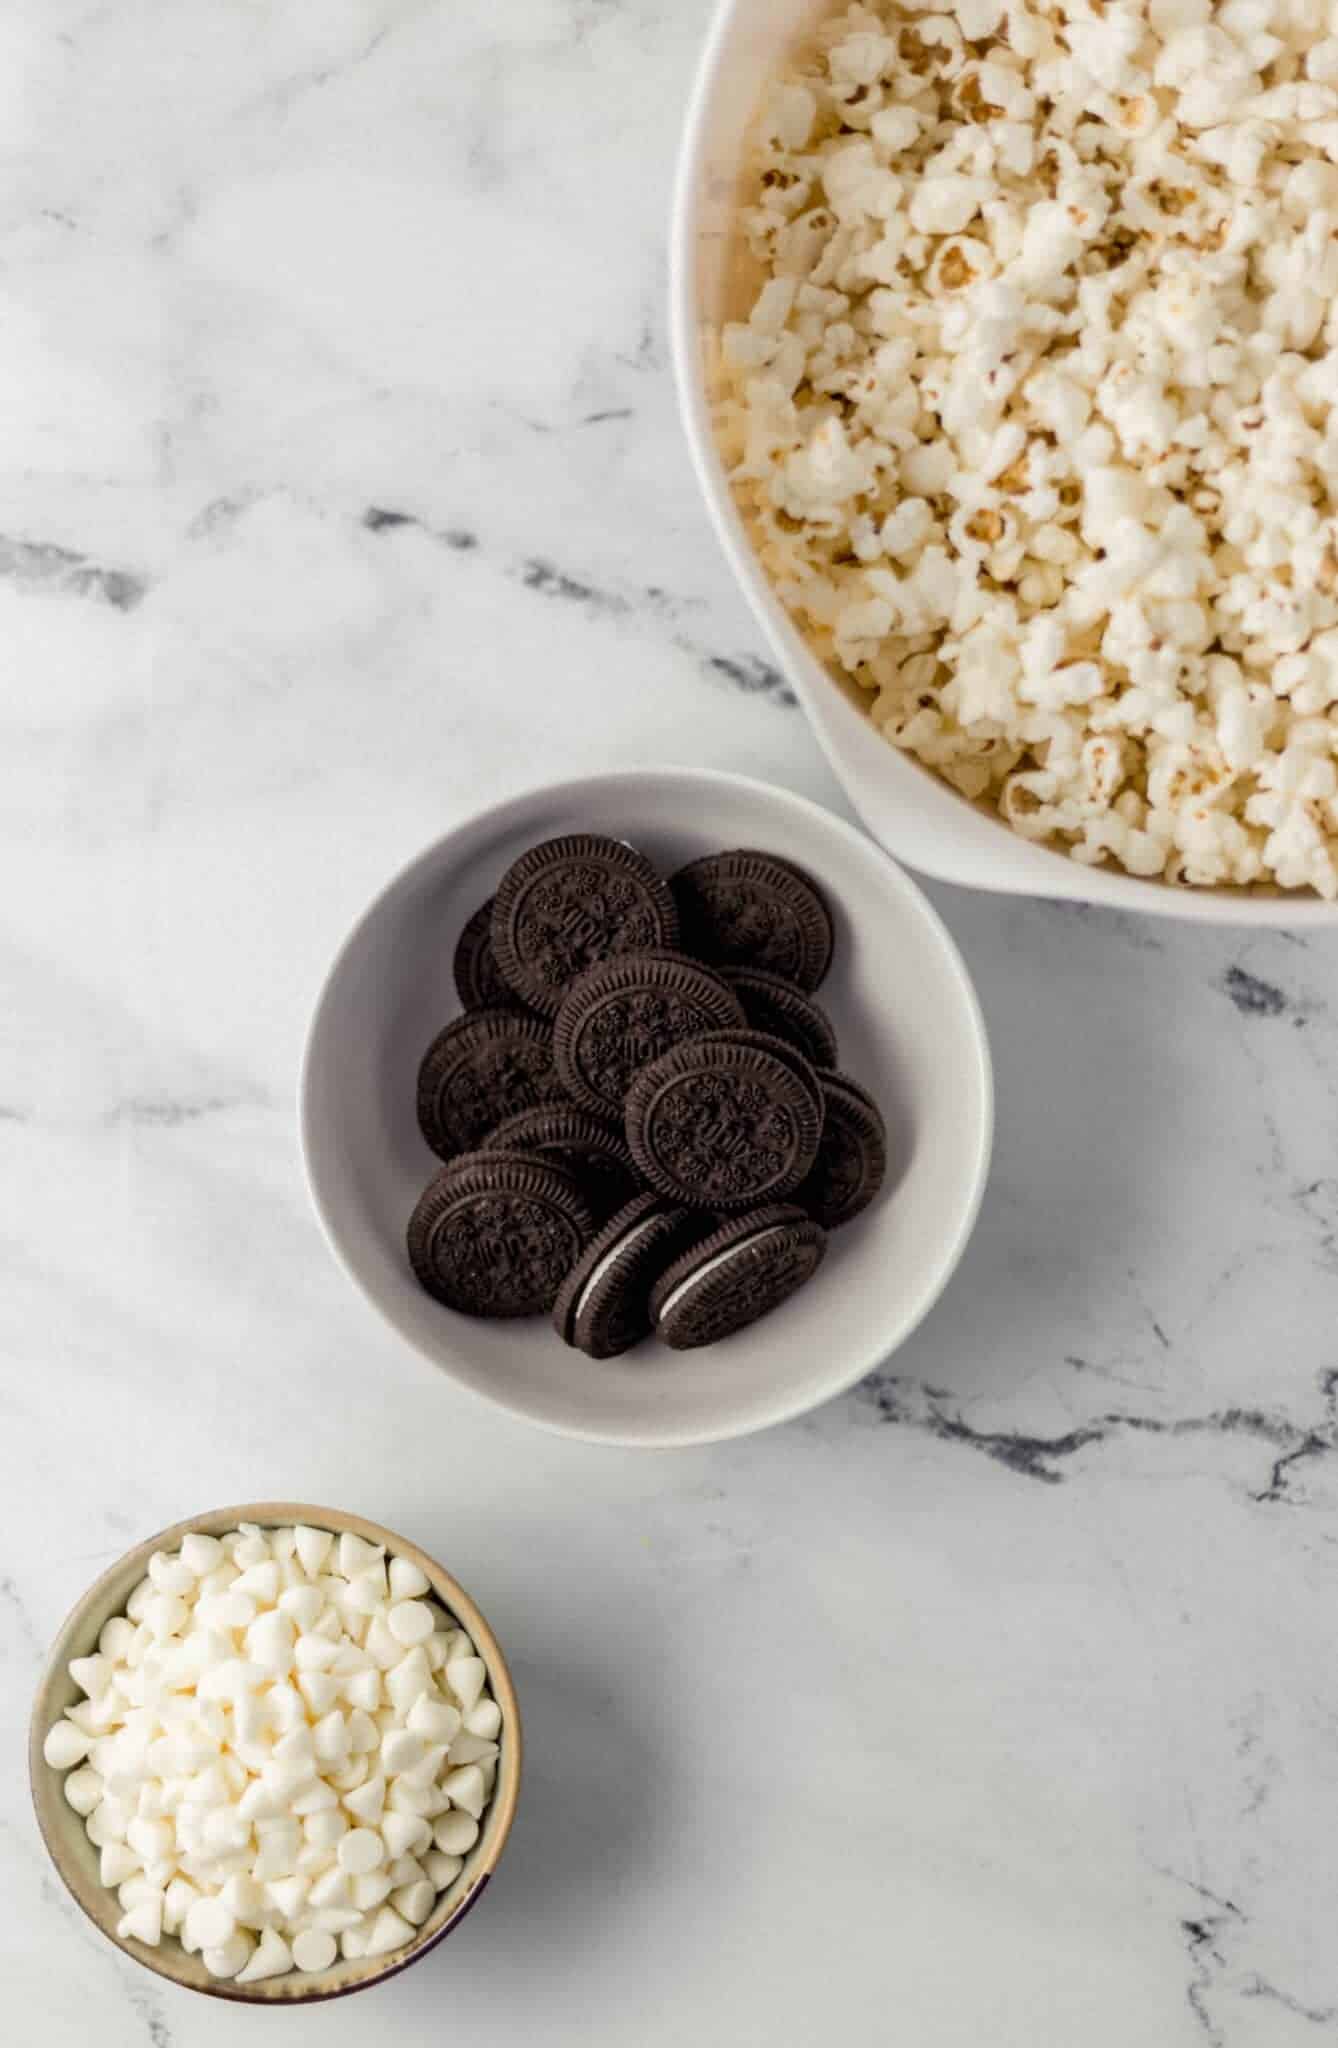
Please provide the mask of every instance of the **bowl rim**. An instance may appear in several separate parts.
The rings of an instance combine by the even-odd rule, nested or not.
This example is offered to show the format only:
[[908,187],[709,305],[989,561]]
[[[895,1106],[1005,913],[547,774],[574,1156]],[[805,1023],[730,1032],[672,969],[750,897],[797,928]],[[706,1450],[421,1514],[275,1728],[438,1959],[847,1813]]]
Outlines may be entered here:
[[[718,0],[690,86],[671,191],[668,248],[669,339],[680,420],[711,527],[774,657],[796,694],[834,775],[880,844],[883,834],[860,800],[836,730],[841,714],[868,723],[802,639],[767,578],[736,506],[716,448],[702,366],[695,270],[699,185],[713,97],[732,28],[751,0]],[[1105,867],[1088,867],[1055,847],[1021,839],[1000,816],[970,807],[999,837],[999,858],[991,862],[965,859],[953,868],[928,846],[898,847],[896,854],[937,879],[991,893],[1080,903],[1191,923],[1259,929],[1329,928],[1338,922],[1338,903],[1306,892],[1179,886]],[[905,766],[946,794],[957,795],[912,755],[889,749]],[[1007,853],[1025,849],[1026,872],[1011,871]]]
[[[182,1989],[243,2004],[301,2006],[359,1993],[397,1975],[435,1948],[478,1902],[499,1862],[515,1818],[523,1767],[523,1729],[514,1684],[500,1643],[476,1602],[445,1567],[409,1539],[357,1513],[301,1502],[262,1501],[207,1510],[177,1522],[138,1543],[110,1564],[74,1603],[54,1636],[35,1690],[29,1722],[28,1754],[30,1789],[39,1832],[56,1873],[87,1918],[122,1954]],[[118,1612],[155,1550],[176,1548],[188,1533],[224,1534],[244,1521],[275,1528],[299,1522],[337,1534],[353,1533],[415,1563],[428,1579],[432,1591],[467,1630],[487,1668],[489,1684],[503,1712],[504,1736],[495,1789],[472,1858],[407,1946],[352,1982],[293,1988],[301,1972],[244,1985],[224,1979],[197,1982],[179,1967],[177,1938],[156,1949],[117,1934],[121,1913],[116,1893],[90,1878],[66,1851],[58,1824],[65,1774],[47,1763],[42,1750],[48,1728],[65,1711],[50,1704],[81,1639],[95,1642],[102,1625]]]
[[[783,786],[728,770],[658,764],[622,767],[533,785],[468,815],[412,856],[377,890],[339,946],[323,978],[311,1014],[298,1079],[298,1131],[307,1190],[330,1252],[349,1281],[382,1321],[466,1396],[563,1439],[636,1450],[676,1451],[744,1437],[789,1422],[840,1396],[898,1349],[933,1309],[952,1277],[974,1232],[989,1176],[995,1125],[994,1075],[987,1028],[977,992],[958,943],[924,890],[874,836],[820,803]],[[634,787],[649,780],[689,788],[729,788],[792,809],[884,867],[887,882],[927,924],[945,959],[968,1024],[980,1098],[980,1112],[970,1191],[956,1231],[941,1252],[928,1287],[914,1296],[910,1310],[839,1378],[821,1389],[781,1401],[759,1418],[722,1427],[688,1428],[667,1435],[582,1427],[535,1415],[521,1403],[463,1380],[366,1281],[343,1249],[339,1228],[324,1197],[315,1156],[318,1142],[311,1078],[326,1012],[348,958],[393,895],[432,869],[455,838],[481,830],[503,832],[537,800],[579,803],[584,792],[623,785]]]

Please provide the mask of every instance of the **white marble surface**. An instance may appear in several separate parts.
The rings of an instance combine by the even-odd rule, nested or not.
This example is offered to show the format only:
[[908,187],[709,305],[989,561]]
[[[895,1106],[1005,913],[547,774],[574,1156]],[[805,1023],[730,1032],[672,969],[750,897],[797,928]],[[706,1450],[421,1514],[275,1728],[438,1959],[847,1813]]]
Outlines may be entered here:
[[[0,634],[0,858],[0,1478],[3,1488],[0,2033],[45,2048],[206,2048],[258,2038],[409,2048],[431,2037],[568,2048],[914,2043],[916,2048],[1289,2048],[1338,2038],[1338,1699],[1331,1652],[1338,1562],[1334,949],[935,892],[976,973],[997,1050],[997,1165],[976,1240],[939,1310],[882,1376],[803,1424],[717,1451],[644,1458],[546,1440],[466,1402],[380,1329],[333,1268],[308,1211],[296,1157],[292,1092],[305,1018],[324,964],[355,911],[394,865],[473,805],[538,778],[595,764],[665,759],[742,767],[837,801],[797,711],[785,704],[705,528],[676,429],[663,335],[664,221],[675,130],[707,0],[10,0],[0,15]],[[178,1994],[116,1958],[51,1881],[26,1803],[23,1724],[43,1645],[82,1585],[131,1540],[199,1506],[273,1493],[354,1506],[414,1534],[475,1588],[513,1652],[530,1734],[530,1775],[513,1844],[486,1906],[429,1962],[367,1999],[273,2019]]]

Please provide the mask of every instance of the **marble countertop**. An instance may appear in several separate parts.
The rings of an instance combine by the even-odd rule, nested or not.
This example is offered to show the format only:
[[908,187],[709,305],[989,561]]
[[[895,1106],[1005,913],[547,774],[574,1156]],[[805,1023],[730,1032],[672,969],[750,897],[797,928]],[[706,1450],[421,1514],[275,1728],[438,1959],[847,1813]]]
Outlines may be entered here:
[[[379,1326],[332,1265],[307,1207],[295,1148],[294,1083],[306,1017],[327,958],[367,896],[411,852],[485,799],[590,765],[674,761],[736,767],[841,802],[708,534],[677,428],[664,336],[664,232],[675,135],[707,0],[266,0],[11,0],[0,19],[0,624],[5,650],[0,926],[0,1473],[4,1502],[0,1939],[6,2037],[65,2048],[231,2047],[273,2027],[304,2042],[409,2048],[438,2035],[544,2048],[800,2048],[833,2035],[862,2048],[1291,2048],[1338,2039],[1338,1695],[1330,1663],[1338,1568],[1338,1192],[1333,949],[1324,941],[1145,924],[1120,916],[932,890],[977,976],[998,1062],[997,1162],[975,1241],[940,1307],[882,1373],[804,1422],[722,1449],[644,1457],[549,1440],[468,1402]],[[274,2022],[175,1991],[117,1958],[53,1882],[29,1814],[22,1743],[42,1648],[83,1585],[134,1539],[199,1507],[270,1494],[355,1507],[420,1539],[476,1591],[510,1650],[528,1718],[529,1776],[514,1839],[485,1907],[432,1959],[371,1996]]]

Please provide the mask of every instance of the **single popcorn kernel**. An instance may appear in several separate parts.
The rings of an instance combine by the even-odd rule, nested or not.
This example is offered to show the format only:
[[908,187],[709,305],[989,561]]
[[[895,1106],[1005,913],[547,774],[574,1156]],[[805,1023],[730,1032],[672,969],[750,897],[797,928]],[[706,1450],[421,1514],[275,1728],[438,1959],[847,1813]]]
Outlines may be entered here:
[[939,268],[939,276],[942,283],[950,290],[957,291],[975,281],[976,274],[969,265],[961,248],[954,246],[947,251]]
[[966,531],[974,538],[987,545],[1001,540],[1005,530],[1003,520],[997,511],[984,507],[967,522]]

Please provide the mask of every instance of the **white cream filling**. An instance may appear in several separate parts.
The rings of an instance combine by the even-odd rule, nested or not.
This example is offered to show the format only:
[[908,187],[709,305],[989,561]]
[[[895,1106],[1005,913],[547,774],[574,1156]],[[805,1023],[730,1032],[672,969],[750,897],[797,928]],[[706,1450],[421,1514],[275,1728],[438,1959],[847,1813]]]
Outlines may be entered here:
[[622,1255],[636,1246],[661,1217],[663,1211],[655,1211],[641,1220],[626,1233],[599,1259],[579,1294],[574,1314],[579,1317],[589,1303],[594,1289]]
[[709,1278],[711,1274],[736,1256],[743,1249],[764,1243],[769,1237],[790,1228],[786,1223],[768,1227],[759,1233],[723,1249],[679,1283],[661,1305],[659,1313],[661,1321],[697,1285]]

